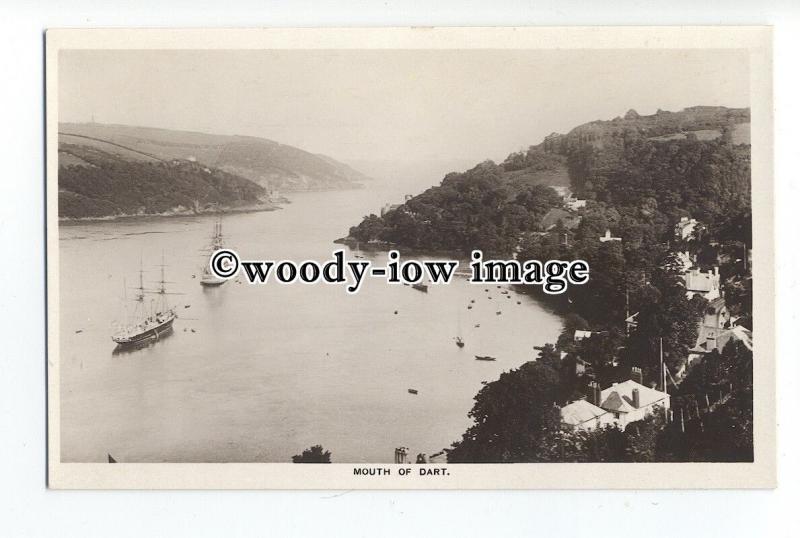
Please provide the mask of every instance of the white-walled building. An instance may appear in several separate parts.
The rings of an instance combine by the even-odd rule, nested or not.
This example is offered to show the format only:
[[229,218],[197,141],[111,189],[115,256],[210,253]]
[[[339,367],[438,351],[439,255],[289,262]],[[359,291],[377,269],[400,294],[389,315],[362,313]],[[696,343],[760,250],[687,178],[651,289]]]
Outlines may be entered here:
[[619,241],[623,240],[619,237],[613,237],[611,234],[610,230],[607,229],[604,235],[599,238],[600,242],[604,242],[603,243],[611,241]]
[[686,217],[682,217],[679,222],[675,226],[675,235],[677,239],[684,240],[691,239],[692,235],[694,232],[698,224],[698,221],[692,218]]
[[699,294],[711,301],[720,297],[720,278],[718,269],[716,266],[713,271],[703,272],[698,269],[692,269],[685,273],[683,277],[687,293],[687,298],[691,299],[695,294]]
[[633,380],[629,380],[621,383],[616,383],[601,391],[596,384],[589,385],[590,394],[588,399],[574,401],[561,408],[561,417],[563,422],[576,428],[587,430],[613,425],[623,429],[630,423],[643,419],[651,413],[670,408],[670,397],[668,393],[647,387]]

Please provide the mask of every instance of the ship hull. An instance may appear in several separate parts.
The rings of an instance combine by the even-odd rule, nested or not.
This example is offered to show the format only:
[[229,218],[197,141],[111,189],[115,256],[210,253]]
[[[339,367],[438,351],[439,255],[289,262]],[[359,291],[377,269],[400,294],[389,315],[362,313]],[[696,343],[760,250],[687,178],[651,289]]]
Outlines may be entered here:
[[202,280],[201,279],[200,284],[205,287],[216,287],[220,286],[226,282],[225,280]]
[[160,324],[138,334],[127,337],[113,337],[112,339],[120,346],[126,346],[139,344],[151,340],[159,338],[161,334],[168,332],[171,330],[175,318],[173,317]]

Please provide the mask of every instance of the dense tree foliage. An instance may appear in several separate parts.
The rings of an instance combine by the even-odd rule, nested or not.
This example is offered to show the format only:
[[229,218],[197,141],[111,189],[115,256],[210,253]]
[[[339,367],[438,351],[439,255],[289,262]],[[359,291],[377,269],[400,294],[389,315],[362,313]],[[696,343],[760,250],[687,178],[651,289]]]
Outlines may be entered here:
[[[470,415],[476,422],[448,452],[449,462],[553,461],[624,461],[747,460],[752,451],[752,386],[744,372],[736,370],[749,362],[742,349],[710,355],[702,368],[693,369],[675,397],[679,410],[690,397],[703,393],[703,420],[696,404],[693,420],[683,420],[680,431],[659,412],[622,430],[609,428],[588,432],[570,430],[559,423],[558,406],[581,396],[589,379],[603,386],[630,378],[632,366],[643,369],[644,384],[661,383],[660,352],[670,375],[682,370],[698,336],[698,325],[709,303],[701,297],[688,298],[682,276],[685,269],[675,253],[687,251],[701,270],[720,265],[722,287],[733,313],[748,325],[752,308],[752,288],[747,261],[751,245],[750,146],[732,135],[749,121],[749,110],[714,107],[696,107],[679,112],[640,116],[633,111],[609,122],[591,122],[563,135],[551,135],[541,144],[511,155],[499,166],[489,161],[461,174],[450,174],[437,186],[381,217],[371,215],[351,230],[351,238],[416,249],[468,252],[476,247],[492,254],[515,255],[521,260],[586,260],[590,267],[590,281],[559,296],[541,296],[566,316],[564,330],[555,344],[542,347],[538,360],[511,371],[481,388]],[[550,209],[566,207],[550,188],[513,181],[523,175],[555,170],[562,165],[568,170],[572,191],[587,203],[570,214],[581,219],[577,226],[562,219],[545,229],[541,219]],[[689,238],[675,237],[675,226],[685,216],[701,222]],[[590,337],[574,339],[575,329],[591,331]],[[716,391],[718,397],[705,400],[705,395]],[[607,232],[615,239],[600,241]]]
[[251,181],[225,172],[188,161],[155,162],[128,160],[94,149],[88,149],[81,146],[65,145],[59,150],[77,156],[85,163],[59,167],[59,216],[69,218],[97,217],[123,215],[156,214],[178,210],[189,211],[200,211],[216,206],[224,208],[257,203],[266,193],[264,188]]
[[545,447],[539,443],[544,431],[559,430],[560,417],[557,405],[559,389],[559,375],[553,368],[538,362],[527,362],[518,369],[503,373],[497,381],[485,384],[475,398],[475,404],[469,415],[476,422],[464,435],[461,441],[454,443],[448,454],[448,462],[505,463],[535,461],[539,450]]
[[292,463],[331,463],[331,453],[323,448],[321,445],[315,445],[307,449],[306,449],[299,455],[292,456]]
[[561,206],[561,201],[553,189],[539,185],[511,185],[504,180],[504,169],[488,160],[465,173],[452,173],[446,176],[440,186],[431,188],[381,218],[374,215],[367,216],[362,223],[350,229],[351,238],[364,243],[375,240],[407,248],[431,251],[451,251],[467,254],[473,249],[482,249],[485,253],[497,255],[510,255],[516,247],[522,234],[538,230],[542,218],[550,208]]

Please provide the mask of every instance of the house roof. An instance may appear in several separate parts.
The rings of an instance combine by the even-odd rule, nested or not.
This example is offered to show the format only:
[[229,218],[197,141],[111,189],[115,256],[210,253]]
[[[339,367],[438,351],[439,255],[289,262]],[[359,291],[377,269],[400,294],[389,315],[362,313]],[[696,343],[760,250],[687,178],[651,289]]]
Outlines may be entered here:
[[716,340],[718,350],[722,350],[727,342],[733,339],[741,341],[748,349],[752,351],[753,347],[752,332],[741,326],[736,326],[721,333]]
[[715,313],[718,313],[726,306],[724,297],[717,297],[709,302],[709,309],[713,309]]
[[634,388],[639,390],[639,407],[646,407],[654,404],[664,399],[667,395],[666,393],[647,387],[632,380],[628,380],[624,382],[615,384],[602,391],[601,392],[601,407],[605,409],[612,410],[616,412],[628,412],[634,409],[632,396]]
[[578,425],[603,415],[609,412],[585,400],[577,400],[561,408],[561,416],[564,423],[572,425]]

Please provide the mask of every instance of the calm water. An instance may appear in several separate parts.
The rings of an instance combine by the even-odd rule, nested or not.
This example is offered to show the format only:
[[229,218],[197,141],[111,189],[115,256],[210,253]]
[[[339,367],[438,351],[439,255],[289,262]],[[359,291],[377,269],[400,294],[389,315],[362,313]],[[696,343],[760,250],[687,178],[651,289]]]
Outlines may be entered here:
[[[449,286],[431,286],[429,294],[367,278],[357,296],[348,296],[342,286],[296,284],[253,286],[231,282],[217,289],[202,289],[197,278],[214,219],[199,217],[61,226],[61,314],[62,460],[104,462],[108,452],[121,462],[286,462],[313,443],[332,451],[334,462],[393,462],[395,446],[409,446],[411,454],[437,452],[459,438],[471,421],[466,416],[482,383],[536,356],[532,346],[555,340],[561,321],[531,299],[509,290],[510,299],[494,286],[489,291],[460,279]],[[402,191],[389,185],[372,185],[365,190],[291,195],[293,202],[280,211],[225,216],[223,225],[228,241],[244,258],[328,260],[337,245],[331,243],[364,215],[376,211],[385,201],[402,201]],[[113,355],[112,322],[122,316],[123,277],[133,286],[141,256],[144,260],[146,280],[155,281],[162,251],[166,259],[169,287],[179,315],[173,334],[142,350]],[[475,362],[474,354],[497,356],[497,362]],[[458,349],[452,337],[461,334],[467,345]],[[372,259],[383,266],[385,254],[375,254]]]

